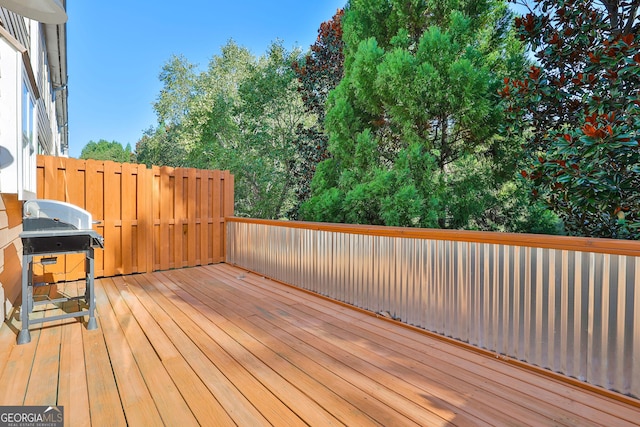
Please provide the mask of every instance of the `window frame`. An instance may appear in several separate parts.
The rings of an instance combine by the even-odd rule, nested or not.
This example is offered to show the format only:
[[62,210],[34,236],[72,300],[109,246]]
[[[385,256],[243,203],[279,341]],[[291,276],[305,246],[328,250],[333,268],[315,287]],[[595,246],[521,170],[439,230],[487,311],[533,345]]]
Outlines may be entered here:
[[[18,194],[18,200],[27,200],[35,198],[37,193],[37,183],[36,178],[37,170],[38,138],[38,108],[40,96],[28,51],[23,45],[4,29],[0,26],[0,54],[2,61],[0,65],[0,94],[2,98],[0,108],[0,121],[2,125],[0,140],[2,159],[0,163],[0,193]],[[24,129],[28,133],[23,135],[23,128],[26,124]]]

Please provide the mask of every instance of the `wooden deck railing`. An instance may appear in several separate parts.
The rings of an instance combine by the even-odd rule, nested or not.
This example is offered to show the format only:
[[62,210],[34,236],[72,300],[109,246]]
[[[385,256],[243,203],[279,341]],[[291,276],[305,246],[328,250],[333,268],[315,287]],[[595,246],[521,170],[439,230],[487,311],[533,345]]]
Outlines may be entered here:
[[[68,202],[85,209],[100,223],[94,227],[105,238],[105,249],[96,251],[95,276],[110,276],[216,263],[224,261],[224,217],[233,214],[233,176],[227,171],[211,171],[181,168],[155,167],[148,169],[143,165],[107,161],[81,160],[48,156],[38,156],[37,182],[38,186],[37,197]],[[54,266],[43,267],[42,273],[50,280],[74,280],[84,276],[83,257],[68,255]]]
[[548,369],[584,382],[640,398],[640,248],[640,242],[533,235],[308,223],[227,218],[227,262],[283,282],[321,294],[490,351]]

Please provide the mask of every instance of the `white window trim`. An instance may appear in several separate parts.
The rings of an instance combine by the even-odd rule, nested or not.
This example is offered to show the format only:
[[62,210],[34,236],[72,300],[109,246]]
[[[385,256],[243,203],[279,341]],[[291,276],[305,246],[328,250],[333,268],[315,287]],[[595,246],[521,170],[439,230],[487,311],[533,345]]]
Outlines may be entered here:
[[[28,200],[36,197],[37,188],[36,175],[36,160],[38,139],[37,130],[37,101],[40,96],[31,64],[27,49],[4,29],[0,27],[0,156],[0,192],[18,195],[19,200]],[[23,147],[23,92],[26,88],[33,106],[32,112],[33,116],[32,125],[32,143]]]

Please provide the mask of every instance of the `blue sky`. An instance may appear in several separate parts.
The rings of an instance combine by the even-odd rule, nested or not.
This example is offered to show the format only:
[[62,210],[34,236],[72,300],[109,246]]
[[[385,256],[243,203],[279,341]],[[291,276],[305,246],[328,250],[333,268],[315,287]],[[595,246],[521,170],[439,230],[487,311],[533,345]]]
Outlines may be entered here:
[[78,157],[86,143],[103,139],[132,145],[132,150],[145,129],[155,125],[156,119],[152,106],[161,88],[158,78],[161,68],[172,55],[181,55],[204,69],[209,61],[230,38],[249,49],[257,56],[262,55],[273,40],[280,39],[288,49],[297,46],[306,51],[315,40],[320,24],[333,16],[337,9],[345,5],[347,0],[320,0],[314,1],[292,0],[237,0],[233,1],[183,0],[171,2],[140,0],[113,0],[107,1],[67,0],[67,29],[70,157]]

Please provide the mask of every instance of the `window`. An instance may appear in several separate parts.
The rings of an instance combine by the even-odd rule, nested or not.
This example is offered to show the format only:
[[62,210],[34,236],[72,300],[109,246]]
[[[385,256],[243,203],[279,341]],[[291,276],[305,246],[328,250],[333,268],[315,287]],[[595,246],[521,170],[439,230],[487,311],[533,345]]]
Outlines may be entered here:
[[0,175],[0,193],[18,194],[19,200],[27,200],[36,197],[37,185],[36,181],[38,132],[37,128],[38,108],[36,101],[39,96],[28,55],[25,48],[0,26]]
[[28,85],[28,79],[24,75],[22,85],[22,115],[21,119],[22,125],[22,188],[25,193],[23,197],[28,197],[30,192],[35,194],[36,188],[36,168],[35,129],[35,116],[36,110],[35,101]]

